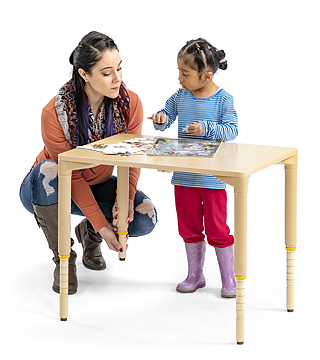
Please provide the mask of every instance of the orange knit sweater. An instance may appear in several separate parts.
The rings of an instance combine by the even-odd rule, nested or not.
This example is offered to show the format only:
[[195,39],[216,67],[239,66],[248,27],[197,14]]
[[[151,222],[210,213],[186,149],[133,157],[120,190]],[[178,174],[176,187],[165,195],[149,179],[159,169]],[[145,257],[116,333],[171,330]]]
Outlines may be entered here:
[[[73,200],[81,210],[85,216],[92,224],[95,230],[98,231],[109,223],[106,219],[95,199],[89,186],[109,180],[113,172],[113,166],[101,165],[93,168],[93,172],[89,169],[85,169],[82,173],[78,170],[73,171],[71,182],[71,195]],[[55,97],[44,107],[41,118],[41,127],[44,144],[44,148],[37,157],[34,165],[44,160],[52,160],[58,163],[58,154],[71,149],[71,145],[66,139],[59,122],[55,108]],[[130,121],[128,126],[127,133],[140,135],[142,127],[143,115],[142,103],[137,94],[128,90],[130,101]],[[129,198],[133,200],[135,196],[138,181],[140,174],[140,168],[129,168]]]

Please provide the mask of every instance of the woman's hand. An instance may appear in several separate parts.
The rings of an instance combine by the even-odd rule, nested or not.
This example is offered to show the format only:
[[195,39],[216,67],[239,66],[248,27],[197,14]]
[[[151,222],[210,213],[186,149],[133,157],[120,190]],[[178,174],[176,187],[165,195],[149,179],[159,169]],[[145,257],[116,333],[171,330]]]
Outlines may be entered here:
[[[118,221],[118,217],[119,209],[117,205],[117,199],[112,209],[113,221],[114,231],[117,232],[118,230],[117,225]],[[128,215],[127,220],[126,220],[128,224],[134,219],[134,204],[133,200],[129,199]],[[128,240],[129,235],[127,233],[126,238]],[[126,245],[126,248],[128,248],[128,245]]]
[[[134,204],[133,200],[129,199],[129,203],[128,212],[127,223],[129,224],[132,220],[133,222],[134,216]],[[117,200],[114,205],[112,210],[113,220],[113,225],[117,227],[119,209],[117,205]]]
[[106,242],[108,246],[111,250],[123,252],[122,246],[121,245],[118,240],[117,235],[114,229],[111,224],[108,225],[99,230],[99,232],[101,236]]
[[150,117],[147,118],[153,120],[154,123],[159,124],[161,125],[166,123],[167,122],[167,118],[165,114],[161,113],[157,113],[159,114],[154,114]]
[[195,123],[191,125],[190,125],[188,129],[188,131],[189,131],[191,135],[196,136],[202,136],[203,128],[201,123]]

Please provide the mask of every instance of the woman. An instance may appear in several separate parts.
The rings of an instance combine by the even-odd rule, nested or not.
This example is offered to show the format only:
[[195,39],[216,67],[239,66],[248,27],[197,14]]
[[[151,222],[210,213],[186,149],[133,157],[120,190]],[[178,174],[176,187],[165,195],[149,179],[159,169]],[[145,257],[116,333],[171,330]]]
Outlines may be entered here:
[[[41,119],[44,148],[37,157],[31,170],[22,183],[20,190],[20,197],[23,204],[28,211],[34,214],[38,224],[42,229],[54,255],[53,259],[55,263],[53,290],[58,293],[60,289],[60,278],[58,247],[58,154],[76,147],[119,133],[141,134],[143,116],[142,105],[138,96],[126,88],[122,81],[121,59],[117,46],[111,38],[98,32],[90,32],[80,42],[71,55],[69,60],[73,67],[72,79],[65,84],[43,110]],[[111,250],[122,251],[112,224],[116,226],[118,210],[116,204],[116,177],[112,176],[113,166],[100,165],[91,169],[73,171],[71,182],[71,194],[72,198],[71,213],[86,216],[75,229],[76,236],[83,248],[83,265],[91,270],[102,270],[107,267],[100,248],[103,238]],[[139,168],[129,168],[129,199],[128,230],[129,236],[141,236],[151,232],[157,221],[156,212],[152,203],[136,186],[141,172]],[[77,292],[76,254],[72,249],[69,260],[69,295]]]

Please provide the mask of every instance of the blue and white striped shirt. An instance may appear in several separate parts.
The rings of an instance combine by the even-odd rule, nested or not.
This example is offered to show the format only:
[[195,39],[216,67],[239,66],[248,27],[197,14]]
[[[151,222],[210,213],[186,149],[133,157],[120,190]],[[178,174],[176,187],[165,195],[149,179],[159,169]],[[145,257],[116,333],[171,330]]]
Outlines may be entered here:
[[[167,117],[167,123],[162,125],[154,124],[155,129],[163,131],[171,126],[178,116],[178,138],[210,139],[228,141],[235,139],[238,134],[238,120],[234,105],[233,97],[223,89],[221,87],[214,95],[208,98],[196,98],[191,93],[181,88],[167,100],[164,108],[158,113],[164,113]],[[178,186],[197,187],[213,189],[226,189],[226,184],[210,175],[202,174],[179,172],[174,172],[171,183]],[[189,133],[181,132],[186,125],[190,125],[196,122],[201,122],[203,129],[202,136],[198,137],[193,136]]]

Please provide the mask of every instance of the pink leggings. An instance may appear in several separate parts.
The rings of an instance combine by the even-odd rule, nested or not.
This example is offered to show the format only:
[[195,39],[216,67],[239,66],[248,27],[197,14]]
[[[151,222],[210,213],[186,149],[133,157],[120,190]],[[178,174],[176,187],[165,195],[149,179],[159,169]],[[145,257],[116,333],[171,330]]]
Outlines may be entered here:
[[234,237],[230,233],[230,229],[226,223],[227,217],[227,195],[225,190],[210,189],[175,186],[175,198],[178,221],[178,229],[180,235],[186,243],[194,243],[204,241],[205,236],[203,233],[204,229],[208,243],[212,246],[220,248],[227,247],[234,244]]

